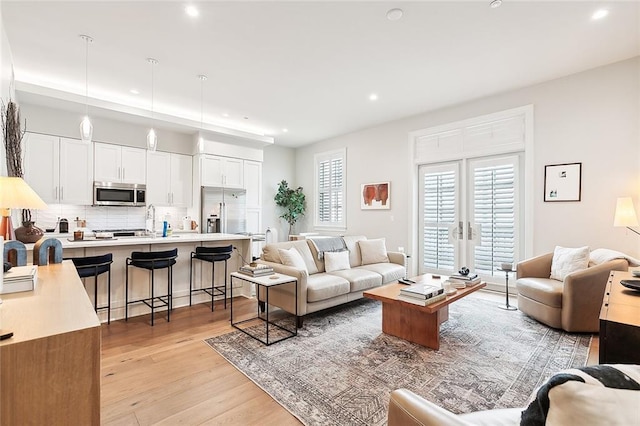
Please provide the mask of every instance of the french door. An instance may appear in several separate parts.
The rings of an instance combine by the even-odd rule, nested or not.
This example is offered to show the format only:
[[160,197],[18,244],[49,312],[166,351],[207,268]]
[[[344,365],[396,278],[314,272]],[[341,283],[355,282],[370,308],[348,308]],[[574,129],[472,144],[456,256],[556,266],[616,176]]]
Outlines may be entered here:
[[496,271],[504,261],[511,263],[519,259],[523,240],[522,235],[520,203],[521,189],[520,167],[521,157],[517,154],[468,159],[444,163],[424,165],[419,168],[420,185],[419,190],[419,265],[420,273],[436,273],[446,275],[453,273],[464,265],[488,282],[503,282],[505,274]]

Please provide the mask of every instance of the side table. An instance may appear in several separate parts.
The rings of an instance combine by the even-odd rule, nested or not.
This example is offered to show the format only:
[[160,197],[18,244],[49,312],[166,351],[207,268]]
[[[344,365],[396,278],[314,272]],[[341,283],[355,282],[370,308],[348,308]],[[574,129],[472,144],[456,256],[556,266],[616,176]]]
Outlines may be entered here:
[[505,291],[506,295],[505,304],[501,305],[497,306],[501,309],[508,310],[514,311],[512,310],[517,310],[517,307],[510,305],[509,300],[509,273],[517,271],[513,269],[507,269],[499,268],[496,270],[500,271],[505,272]]
[[[230,309],[231,325],[242,332],[268,346],[274,343],[296,336],[298,331],[297,322],[297,309],[298,301],[297,278],[282,274],[274,274],[265,276],[257,277],[250,276],[239,272],[234,272],[230,274],[231,280]],[[256,295],[260,294],[260,287],[265,288],[265,307],[264,316],[261,316],[259,304],[257,302],[257,315],[250,318],[238,321],[234,321],[233,300],[233,284],[234,280],[239,280],[254,284],[258,287]],[[269,319],[269,290],[272,288],[286,285],[293,285],[295,297],[295,306],[294,329],[289,329]],[[263,339],[248,327],[244,328],[240,327],[240,325],[253,322],[255,324],[256,319],[265,323],[265,338]],[[284,336],[273,340],[269,338],[270,326],[274,327],[284,332]]]

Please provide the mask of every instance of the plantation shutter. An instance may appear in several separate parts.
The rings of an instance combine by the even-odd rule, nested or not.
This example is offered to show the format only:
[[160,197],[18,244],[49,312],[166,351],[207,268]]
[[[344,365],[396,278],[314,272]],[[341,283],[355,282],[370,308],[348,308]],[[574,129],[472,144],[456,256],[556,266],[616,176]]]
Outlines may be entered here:
[[478,161],[472,163],[473,195],[472,210],[472,219],[477,233],[473,257],[475,272],[484,275],[493,275],[503,262],[512,263],[516,259],[517,211],[517,160],[512,157],[488,161]]
[[316,219],[317,225],[342,225],[344,222],[344,210],[343,206],[344,198],[344,151],[338,151],[318,158],[316,163],[317,173],[317,206]]
[[422,180],[423,216],[422,267],[423,271],[454,271],[456,259],[456,253],[454,245],[450,240],[449,235],[456,223],[457,189],[457,172],[456,168],[439,171],[431,171],[427,168]]

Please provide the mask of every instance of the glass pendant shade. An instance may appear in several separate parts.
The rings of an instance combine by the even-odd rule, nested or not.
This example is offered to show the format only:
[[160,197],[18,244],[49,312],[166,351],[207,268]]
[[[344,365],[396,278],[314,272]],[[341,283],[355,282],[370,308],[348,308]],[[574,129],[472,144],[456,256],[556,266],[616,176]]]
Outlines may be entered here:
[[151,129],[150,129],[147,135],[147,149],[151,151],[156,151],[157,145],[157,136],[153,128]]
[[80,124],[80,128],[81,140],[84,142],[90,143],[92,141],[93,127],[91,122],[88,116],[85,116],[81,122]]

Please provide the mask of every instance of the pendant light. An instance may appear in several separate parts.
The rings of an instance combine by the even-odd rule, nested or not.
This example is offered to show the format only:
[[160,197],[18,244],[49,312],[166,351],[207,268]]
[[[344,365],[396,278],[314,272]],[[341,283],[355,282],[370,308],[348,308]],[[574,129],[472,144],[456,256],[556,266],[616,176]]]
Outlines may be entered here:
[[208,80],[206,75],[198,75],[197,77],[200,79],[201,83],[201,118],[200,123],[201,131],[200,136],[198,139],[198,153],[203,153],[204,151],[204,139],[202,135],[203,127],[203,87],[204,81]]
[[79,37],[85,41],[86,48],[85,63],[85,115],[83,119],[80,124],[80,130],[81,140],[84,142],[91,142],[92,140],[93,127],[91,122],[88,116],[88,61],[89,43],[93,42],[92,36],[84,35],[80,35]]
[[154,68],[158,63],[157,59],[151,58],[147,58],[147,60],[151,65],[151,119],[152,125],[147,135],[147,150],[155,151],[157,147],[157,136],[155,131],[153,127],[154,115]]

